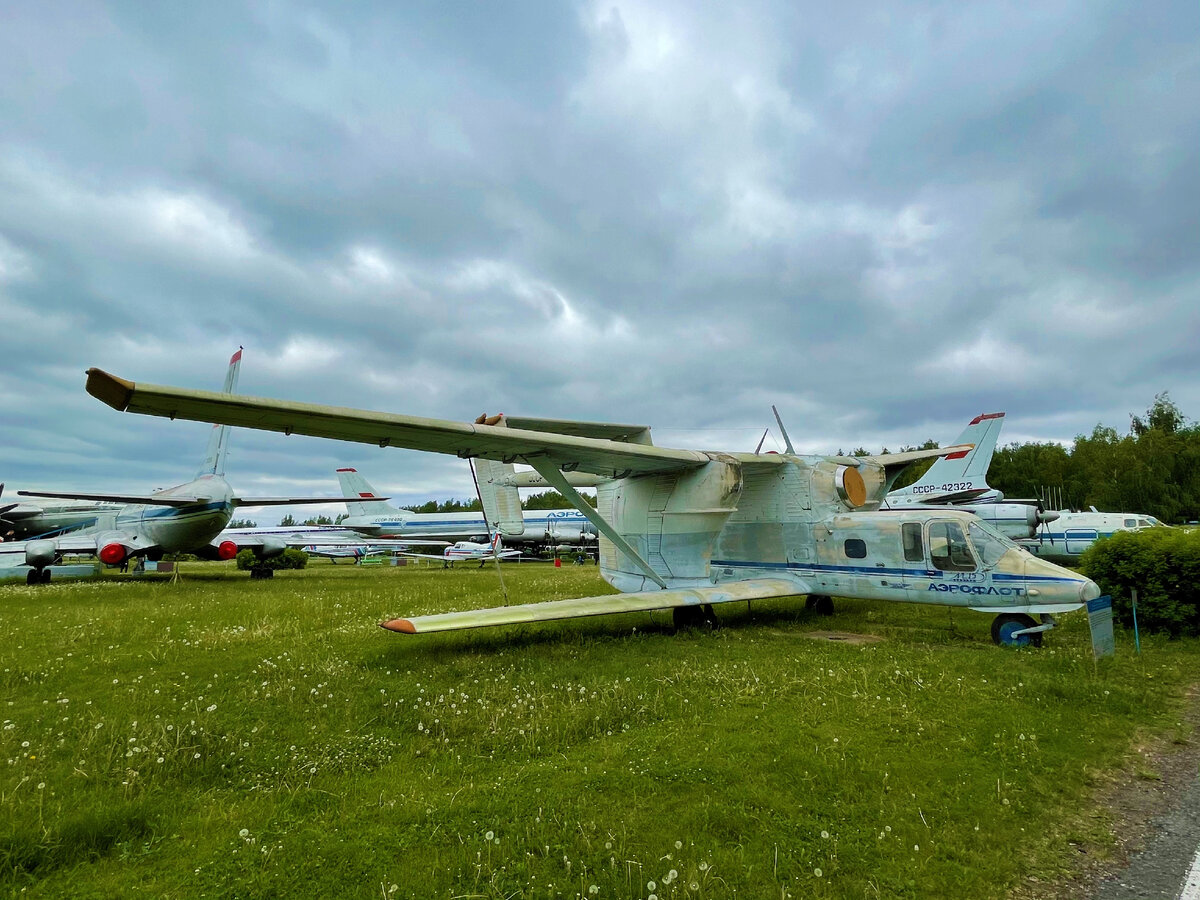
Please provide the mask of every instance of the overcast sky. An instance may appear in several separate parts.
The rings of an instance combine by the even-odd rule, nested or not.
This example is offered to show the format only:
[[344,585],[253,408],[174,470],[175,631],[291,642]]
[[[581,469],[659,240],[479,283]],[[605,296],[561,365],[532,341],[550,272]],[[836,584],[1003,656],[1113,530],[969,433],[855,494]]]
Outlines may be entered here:
[[[752,451],[776,403],[799,450],[822,452],[951,440],[975,413],[1007,411],[1003,441],[1068,440],[1102,422],[1122,430],[1165,389],[1190,418],[1200,414],[1200,4],[1074,2],[877,4],[604,2],[594,3],[69,3],[0,1],[0,479],[13,488],[145,491],[190,479],[202,458],[208,427],[117,413],[84,394],[84,369],[96,365],[133,380],[219,390],[228,356],[243,344],[242,393],[466,420],[486,412],[651,424],[658,445]],[[466,464],[454,458],[237,430],[227,476],[242,494],[337,494],[333,468],[353,464],[401,502],[473,494]]]

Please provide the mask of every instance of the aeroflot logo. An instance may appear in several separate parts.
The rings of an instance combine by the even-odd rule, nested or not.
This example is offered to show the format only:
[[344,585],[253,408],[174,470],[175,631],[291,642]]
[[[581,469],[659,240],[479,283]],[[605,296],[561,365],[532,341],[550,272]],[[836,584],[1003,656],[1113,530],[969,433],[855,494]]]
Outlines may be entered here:
[[1024,595],[1025,589],[1021,587],[999,587],[978,585],[947,583],[931,583],[927,589],[931,591],[980,595],[1020,596]]
[[582,514],[576,511],[549,511],[547,514],[547,518],[584,518]]

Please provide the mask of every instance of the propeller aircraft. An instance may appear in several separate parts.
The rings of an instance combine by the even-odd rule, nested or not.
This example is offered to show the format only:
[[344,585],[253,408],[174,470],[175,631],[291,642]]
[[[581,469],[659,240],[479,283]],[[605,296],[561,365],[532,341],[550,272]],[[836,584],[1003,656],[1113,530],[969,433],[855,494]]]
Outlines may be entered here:
[[[671,609],[679,626],[715,622],[714,607],[728,603],[797,595],[849,597],[960,606],[995,614],[991,635],[999,643],[1040,643],[1042,633],[1055,626],[1054,614],[1077,609],[1101,592],[1091,580],[1030,555],[986,522],[954,508],[879,511],[897,474],[911,462],[970,449],[960,446],[863,457],[809,456],[795,453],[788,439],[785,454],[758,454],[657,447],[650,440],[648,427],[539,420],[539,430],[513,428],[500,415],[467,423],[135,383],[95,368],[87,370],[87,392],[118,410],[434,452],[531,466],[594,524],[600,535],[600,570],[618,594],[393,619],[382,627],[406,634],[554,620],[624,612]],[[594,510],[570,483],[568,474],[577,470],[602,477]]]

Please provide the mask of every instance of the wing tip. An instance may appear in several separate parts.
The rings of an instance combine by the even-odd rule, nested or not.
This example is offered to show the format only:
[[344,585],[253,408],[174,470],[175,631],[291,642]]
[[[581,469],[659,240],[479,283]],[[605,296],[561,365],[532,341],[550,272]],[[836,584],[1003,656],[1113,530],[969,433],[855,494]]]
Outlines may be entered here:
[[414,625],[409,619],[399,618],[385,622],[380,623],[380,627],[393,632],[408,634],[413,634],[417,633]]
[[87,369],[87,376],[86,389],[89,394],[119,411],[125,411],[128,407],[135,389],[135,383],[110,374],[96,367]]

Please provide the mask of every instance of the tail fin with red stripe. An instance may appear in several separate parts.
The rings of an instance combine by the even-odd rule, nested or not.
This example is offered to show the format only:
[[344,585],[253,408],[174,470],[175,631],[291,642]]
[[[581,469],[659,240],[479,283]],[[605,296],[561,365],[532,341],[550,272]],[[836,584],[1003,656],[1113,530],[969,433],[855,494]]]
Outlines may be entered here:
[[967,444],[972,448],[959,451],[937,459],[925,474],[915,483],[892,493],[898,495],[910,495],[915,499],[925,499],[935,503],[938,499],[962,498],[990,491],[986,477],[1004,419],[1004,412],[977,415],[952,444],[956,445]]

